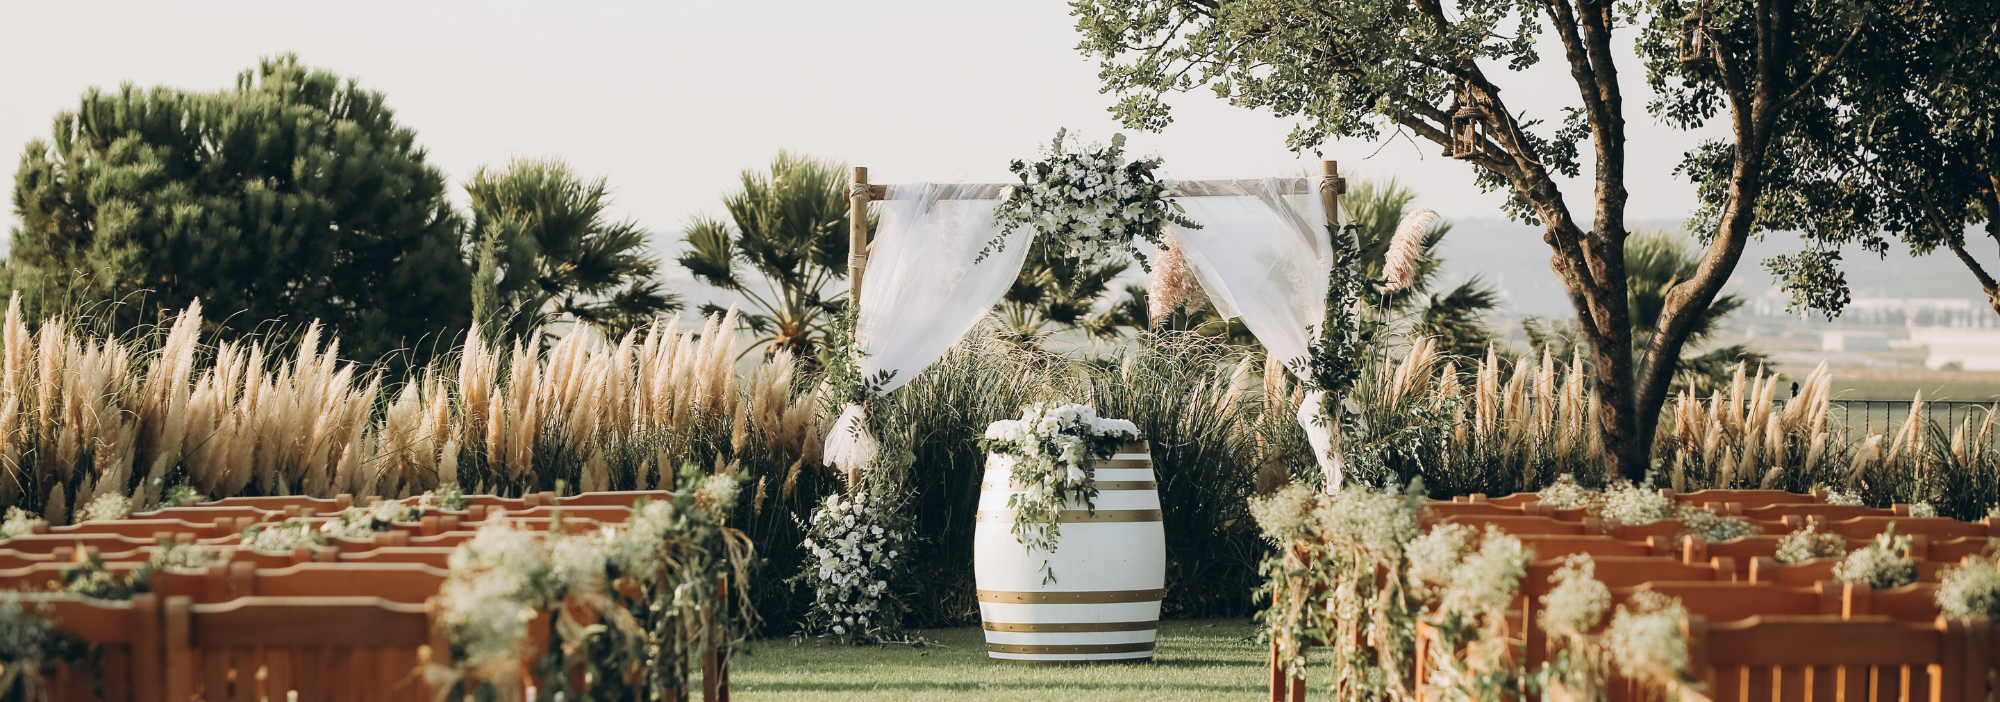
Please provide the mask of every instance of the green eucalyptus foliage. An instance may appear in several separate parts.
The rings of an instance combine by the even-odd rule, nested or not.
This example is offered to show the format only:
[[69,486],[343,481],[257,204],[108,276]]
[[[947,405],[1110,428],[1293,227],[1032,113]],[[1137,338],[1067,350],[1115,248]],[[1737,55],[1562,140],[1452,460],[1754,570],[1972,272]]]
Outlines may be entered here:
[[108,301],[129,302],[106,309],[119,328],[130,328],[199,299],[225,332],[242,333],[274,319],[297,324],[319,319],[341,338],[346,356],[368,362],[401,348],[429,349],[463,332],[468,316],[467,274],[458,219],[446,198],[446,183],[408,128],[397,123],[383,95],[284,54],[239,75],[235,87],[210,93],[123,85],[117,91],[88,90],[75,110],[57,114],[51,139],[29,142],[15,177],[12,203],[22,223],[11,231],[8,270],[32,318]]
[[503,341],[524,336],[548,322],[566,318],[595,327],[614,339],[662,314],[681,309],[681,301],[655,278],[660,263],[647,252],[648,232],[632,221],[609,221],[605,213],[611,202],[605,178],[585,182],[561,159],[511,161],[504,170],[479,169],[464,187],[470,201],[474,245],[472,298],[475,319]]

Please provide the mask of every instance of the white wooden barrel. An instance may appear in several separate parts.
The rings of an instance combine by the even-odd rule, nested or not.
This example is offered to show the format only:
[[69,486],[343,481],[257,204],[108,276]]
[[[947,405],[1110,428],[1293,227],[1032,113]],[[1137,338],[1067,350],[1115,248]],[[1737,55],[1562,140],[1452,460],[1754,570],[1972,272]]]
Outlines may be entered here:
[[[1094,477],[1100,491],[1093,516],[1079,500],[1061,513],[1061,531],[1055,552],[1029,552],[1012,534],[1014,514],[1007,508],[1009,497],[1025,490],[1011,483],[1012,456],[989,454],[975,525],[975,581],[990,659],[1011,663],[1049,665],[1131,662],[1152,659],[1164,586],[1165,551],[1157,484],[1146,442],[1126,443],[1112,459],[1096,463]],[[1057,582],[1044,584],[1043,561],[1052,567]]]

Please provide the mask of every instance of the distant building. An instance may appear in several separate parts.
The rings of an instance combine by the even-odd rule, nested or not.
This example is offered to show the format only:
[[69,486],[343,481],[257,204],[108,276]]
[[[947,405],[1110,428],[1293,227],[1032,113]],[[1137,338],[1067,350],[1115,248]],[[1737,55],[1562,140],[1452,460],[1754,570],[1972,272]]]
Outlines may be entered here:
[[[1911,298],[1853,297],[1836,321],[1843,323],[1889,325],[1912,327],[1946,327],[1950,328],[1993,327],[1998,320],[1982,302],[1964,298]],[[1758,316],[1801,316],[1785,309],[1791,297],[1774,287],[1751,301],[1751,312]]]
[[2000,371],[2000,328],[1960,328],[1918,327],[1909,330],[1910,341],[1927,345],[1930,349],[1925,364],[1927,368],[1936,369],[1956,363],[1960,369],[1970,371]]
[[1875,352],[1889,351],[1891,348],[1885,331],[1828,331],[1821,333],[1821,351],[1833,353]]

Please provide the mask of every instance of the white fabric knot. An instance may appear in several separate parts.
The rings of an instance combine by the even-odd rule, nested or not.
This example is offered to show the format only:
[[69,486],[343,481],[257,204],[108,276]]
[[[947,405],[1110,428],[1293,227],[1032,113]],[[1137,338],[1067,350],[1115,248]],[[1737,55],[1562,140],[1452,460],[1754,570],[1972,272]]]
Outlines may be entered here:
[[851,479],[873,464],[879,452],[879,442],[869,433],[864,405],[848,402],[832,427],[824,443],[823,456],[826,464],[847,473]]
[[864,183],[849,183],[847,195],[849,199],[860,198],[866,200],[872,200],[873,198],[870,188],[870,184]]
[[847,259],[849,269],[865,269],[868,258],[867,255],[863,254],[850,254]]

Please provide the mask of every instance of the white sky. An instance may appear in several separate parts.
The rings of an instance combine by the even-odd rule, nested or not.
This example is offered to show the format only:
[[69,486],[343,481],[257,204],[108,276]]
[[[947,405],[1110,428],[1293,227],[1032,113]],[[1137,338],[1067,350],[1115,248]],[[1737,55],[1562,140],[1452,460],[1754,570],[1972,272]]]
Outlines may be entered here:
[[[976,182],[1004,181],[1009,159],[1028,157],[1061,126],[1101,142],[1117,128],[1104,110],[1113,100],[1097,92],[1096,65],[1073,50],[1078,40],[1066,3],[1055,0],[879,0],[863,3],[813,1],[480,3],[18,2],[3,0],[0,8],[0,155],[10,176],[27,141],[48,136],[50,120],[90,86],[113,88],[122,82],[208,90],[224,88],[260,57],[290,51],[381,92],[456,186],[477,167],[517,156],[562,155],[588,176],[606,175],[616,190],[615,212],[651,229],[664,249],[690,215],[711,212],[742,168],[762,165],[781,147],[869,166],[874,183],[967,178]],[[1283,148],[1290,121],[1226,105],[1204,91],[1180,99],[1176,122],[1164,134],[1130,134],[1136,153],[1159,152],[1172,176],[1185,179],[1290,175],[1317,158],[1297,159]],[[1401,141],[1383,145],[1355,141],[1322,147],[1349,174],[1399,177],[1420,189],[1420,203],[1453,218],[1498,217],[1499,194],[1479,194],[1466,166]],[[1692,189],[1671,172],[1694,138],[1654,123],[1638,93],[1625,102],[1631,130],[1630,218],[1679,220],[1692,205]],[[1532,74],[1505,85],[1512,104],[1554,124],[1576,91],[1560,61],[1548,60]],[[1630,90],[1642,90],[1643,68],[1628,54],[1621,65]],[[1588,184],[1566,188],[1580,218],[1590,216]],[[1523,234],[1522,246],[1542,246],[1538,237]]]

